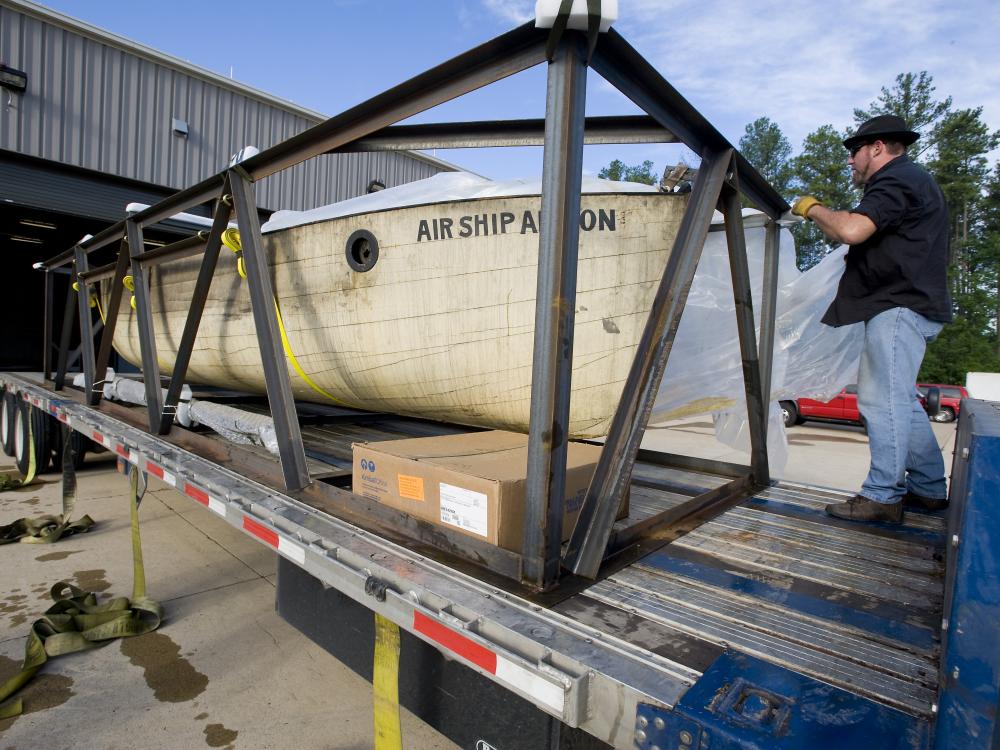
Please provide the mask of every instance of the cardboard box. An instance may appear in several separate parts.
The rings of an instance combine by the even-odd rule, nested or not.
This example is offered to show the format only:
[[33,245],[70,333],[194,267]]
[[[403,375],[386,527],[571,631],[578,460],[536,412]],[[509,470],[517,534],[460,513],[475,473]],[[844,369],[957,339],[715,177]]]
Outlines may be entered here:
[[[502,431],[482,432],[357,444],[353,445],[353,491],[420,518],[484,540],[515,552],[522,550],[525,488],[527,463],[527,435]],[[568,451],[563,530],[564,541],[569,538],[600,455],[601,447],[571,442]],[[619,518],[627,515],[627,498]]]

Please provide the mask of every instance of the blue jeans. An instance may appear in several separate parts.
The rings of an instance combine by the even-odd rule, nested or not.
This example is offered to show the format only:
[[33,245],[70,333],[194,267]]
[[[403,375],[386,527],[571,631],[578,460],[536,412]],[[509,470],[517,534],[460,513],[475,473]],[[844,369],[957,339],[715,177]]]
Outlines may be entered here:
[[944,461],[926,413],[919,402],[915,384],[927,344],[935,339],[943,325],[902,306],[882,312],[865,324],[865,341],[859,370],[858,399],[859,409],[867,424],[871,456],[870,471],[858,494],[880,503],[897,503],[907,490],[926,498],[941,499],[947,496]]

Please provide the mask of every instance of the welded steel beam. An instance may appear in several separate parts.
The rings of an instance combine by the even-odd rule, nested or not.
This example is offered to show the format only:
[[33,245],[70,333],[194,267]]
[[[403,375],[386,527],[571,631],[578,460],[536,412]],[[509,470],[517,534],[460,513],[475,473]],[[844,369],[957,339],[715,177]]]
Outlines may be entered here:
[[739,340],[751,446],[751,460],[752,476],[757,483],[764,485],[769,481],[769,472],[766,439],[767,399],[762,391],[761,370],[758,354],[751,288],[739,191],[739,176],[734,164],[731,182],[723,187],[720,203],[723,210]]
[[212,200],[218,196],[224,177],[224,172],[212,176],[195,185],[180,191],[157,203],[130,216],[131,220],[135,221],[140,227],[148,227],[170,218],[192,207],[197,206]]
[[545,45],[549,31],[535,28],[529,23],[481,45],[280,143],[240,163],[255,181],[317,155],[328,152],[430,108],[534,66],[545,60]]
[[[780,226],[771,220],[765,227],[764,260],[759,340],[758,346],[760,355],[761,379],[761,387],[765,402],[765,410],[770,408],[774,349],[774,339],[776,327],[776,314],[780,243]],[[764,435],[766,441],[769,422],[765,418]]]
[[[600,37],[590,62],[591,67],[696,153],[720,153],[733,148],[723,135],[675,89],[632,47],[612,28]],[[741,176],[743,192],[758,208],[775,220],[790,207],[752,166],[737,152],[735,156],[737,168]]]
[[[100,400],[104,389],[96,386],[103,386],[112,350],[113,340],[119,317],[123,295],[123,280],[129,269],[130,261],[127,242],[122,242],[119,250],[118,257],[111,273],[108,304],[105,313],[104,328],[102,332],[94,369],[94,388],[87,390],[87,404],[96,405]],[[88,279],[92,284],[95,279]]]
[[269,405],[278,441],[279,455],[286,488],[293,490],[301,489],[310,483],[305,453],[275,308],[276,300],[270,275],[270,270],[264,250],[252,181],[238,165],[229,172],[230,188],[240,233],[242,250]]
[[187,372],[204,309],[215,272],[220,251],[222,234],[228,226],[232,210],[221,198],[229,192],[229,181],[227,177],[217,202],[212,227],[208,236],[199,271],[178,349],[164,404],[163,412],[159,424],[152,428],[162,435],[168,434],[171,428],[182,388]]
[[564,559],[564,566],[581,576],[594,577],[598,572],[616,516],[628,487],[636,456],[666,365],[717,202],[729,173],[734,151],[727,148],[724,152],[704,152],[689,204],[683,217],[655,297],[594,476],[586,495]]
[[524,523],[523,580],[542,589],[554,584],[559,574],[568,441],[579,236],[580,192],[582,180],[583,130],[587,70],[583,37],[567,33],[548,68],[537,286]]
[[[125,222],[122,220],[108,227],[92,237],[77,244],[88,254],[93,252],[123,237],[125,232]],[[63,252],[44,262],[41,267],[52,269],[75,262],[75,246]]]
[[89,395],[93,391],[95,358],[93,338],[94,334],[92,318],[90,307],[90,290],[86,282],[79,279],[79,274],[87,270],[87,255],[78,244],[75,249],[78,286],[77,300],[79,321],[81,354],[82,358],[81,369],[84,375],[85,393]]
[[49,380],[52,373],[53,323],[54,311],[54,272],[45,268],[44,273],[43,343],[43,379]]
[[198,232],[195,234],[181,239],[169,244],[144,251],[139,258],[145,268],[149,268],[169,261],[182,259],[196,255],[203,251],[209,232]]
[[729,508],[749,496],[758,486],[745,466],[743,474],[728,481],[718,487],[705,491],[678,505],[615,530],[609,539],[608,554],[613,556],[637,542],[644,543],[642,552],[646,553],[669,542],[681,533],[697,525],[708,517]]
[[[390,126],[335,149],[332,153],[463,148],[534,146],[544,145],[544,118],[535,119],[441,123]],[[584,140],[585,145],[668,143],[678,142],[677,138],[654,119],[646,115],[589,117],[585,119]]]
[[54,383],[54,390],[58,391],[64,388],[68,365],[69,349],[76,311],[74,283],[76,282],[76,272],[74,264],[68,282],[66,296],[63,312],[63,317]]
[[149,425],[158,425],[162,411],[162,397],[160,373],[156,349],[155,333],[152,315],[148,282],[148,271],[143,268],[138,258],[143,253],[143,229],[133,216],[126,220],[126,232],[133,283],[133,296],[135,304],[138,334]]

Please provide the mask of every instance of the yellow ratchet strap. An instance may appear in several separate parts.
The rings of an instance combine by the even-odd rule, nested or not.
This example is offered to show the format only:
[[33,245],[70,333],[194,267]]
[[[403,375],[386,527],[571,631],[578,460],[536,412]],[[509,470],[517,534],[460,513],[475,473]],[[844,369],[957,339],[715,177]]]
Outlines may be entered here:
[[400,644],[399,626],[376,612],[375,617],[375,642],[373,672],[374,720],[374,750],[401,750],[402,746],[399,714],[398,683]]
[[133,467],[131,471],[131,515],[134,581],[132,599],[121,597],[99,604],[94,593],[86,592],[67,582],[59,582],[52,587],[50,593],[55,603],[32,626],[27,639],[25,657],[21,671],[0,686],[0,719],[18,716],[23,710],[22,699],[7,700],[34,677],[49,658],[94,648],[109,640],[151,632],[159,626],[163,616],[162,606],[146,596],[138,517],[138,486],[139,470]]
[[[314,382],[301,366],[293,352],[281,314],[277,299],[273,298],[281,340],[285,354],[294,370],[307,385],[318,393],[337,404],[346,405],[345,403],[324,390]],[[223,231],[221,238],[222,244],[234,252],[237,257],[237,269],[241,278],[246,279],[246,273],[243,259],[241,242],[239,230],[233,228],[229,228]]]
[[[42,544],[55,542],[64,537],[89,531],[95,522],[88,514],[76,521],[69,520],[75,508],[76,492],[76,477],[70,445],[69,427],[61,425],[63,431],[63,450],[62,513],[58,515],[44,515],[33,518],[25,518],[19,519],[10,524],[0,526],[0,545],[15,543]],[[33,439],[29,412],[28,431],[29,467],[28,475],[19,486],[27,485],[33,480],[36,470]]]

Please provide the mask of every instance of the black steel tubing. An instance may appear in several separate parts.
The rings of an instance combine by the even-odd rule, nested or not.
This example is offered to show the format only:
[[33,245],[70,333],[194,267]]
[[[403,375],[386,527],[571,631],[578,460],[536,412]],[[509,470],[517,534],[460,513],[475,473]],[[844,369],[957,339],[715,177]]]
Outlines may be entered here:
[[529,23],[481,45],[319,124],[244,161],[240,165],[255,181],[317,155],[327,152],[415,114],[543,62],[548,30],[539,30]]
[[[717,130],[632,47],[612,28],[606,33],[601,35],[590,63],[592,67],[613,85],[697,153],[725,151],[734,148]],[[764,212],[775,220],[790,207],[755,169],[737,151],[736,155],[737,167],[742,178],[742,191]]]
[[73,285],[76,280],[75,265],[69,277],[63,314],[63,320],[60,332],[60,343],[54,382],[54,390],[58,391],[63,389],[67,372],[67,364],[69,352],[69,348],[76,309],[74,297],[75,292]]
[[208,232],[196,232],[198,233],[166,245],[145,251],[138,257],[145,269],[171,260],[183,259],[199,253],[203,247],[208,237]]
[[86,282],[80,279],[80,273],[87,271],[87,256],[84,250],[78,245],[75,249],[78,288],[77,299],[79,322],[81,353],[82,357],[81,368],[84,375],[84,391],[87,399],[94,388],[94,373],[95,363],[93,322],[89,304],[90,300],[90,291]]
[[562,531],[574,332],[586,79],[583,39],[576,34],[566,34],[548,69],[545,136],[543,163],[540,231],[524,524],[523,580],[543,589],[558,580]]
[[[779,259],[780,228],[776,222],[770,221],[765,227],[764,261],[760,326],[758,350],[760,354],[761,376],[761,387],[765,402],[765,409],[769,409],[771,398],[771,389],[773,365],[774,345]],[[768,428],[768,422],[765,415],[764,436],[766,442]]]
[[218,196],[225,173],[220,173],[210,177],[195,185],[180,191],[167,198],[128,217],[140,226],[148,227],[184,211],[189,208],[212,200]]
[[[161,436],[169,433],[173,423],[173,418],[190,361],[194,345],[220,252],[222,234],[228,225],[232,209],[221,200],[221,194],[216,206],[212,227],[208,236],[202,260],[177,353],[175,362],[164,403],[164,408],[159,425],[151,425]],[[227,178],[222,189],[223,195],[229,190]]]
[[564,559],[564,565],[579,575],[594,577],[598,572],[617,513],[629,484],[632,468],[666,365],[717,202],[732,159],[732,148],[722,152],[704,154],[690,201],[680,225],[648,318],[593,479],[586,495]]
[[43,380],[49,380],[52,373],[53,322],[54,310],[54,275],[52,271],[44,268],[44,295],[43,328]]
[[[88,254],[124,236],[125,228],[125,222],[122,220],[110,226],[88,239],[77,243]],[[75,261],[75,252],[76,246],[42,263],[44,268],[53,269]]]
[[[751,466],[754,480],[763,485],[769,481],[769,472],[766,440],[767,400],[762,391],[760,362],[758,356],[752,297],[742,218],[742,207],[738,190],[735,186],[726,185],[723,189],[721,200],[724,216],[740,349],[751,445]],[[738,184],[738,175],[733,175],[734,183]]]
[[[332,153],[460,148],[472,148],[544,145],[544,118],[531,119],[492,121],[480,121],[389,126],[333,150]],[[665,129],[654,119],[646,115],[589,117],[585,119],[584,144],[636,144],[677,142],[678,138]]]
[[[130,260],[127,242],[122,242],[119,248],[118,257],[112,272],[109,298],[105,316],[104,327],[101,337],[95,364],[94,377],[95,384],[102,383],[105,379],[120,311],[123,294],[123,281],[130,264]],[[103,388],[88,391],[88,404],[97,406],[103,393]]]
[[151,428],[159,423],[162,407],[162,395],[154,329],[147,274],[137,257],[143,253],[143,229],[134,216],[126,220],[126,230],[133,282],[133,294],[136,305],[136,315],[149,424]]
[[230,171],[229,181],[238,223],[254,321],[259,345],[269,405],[277,436],[280,462],[286,487],[290,490],[301,489],[310,483],[304,448],[275,310],[275,297],[270,276],[270,269],[264,251],[254,196],[253,184],[242,170],[238,167]]

